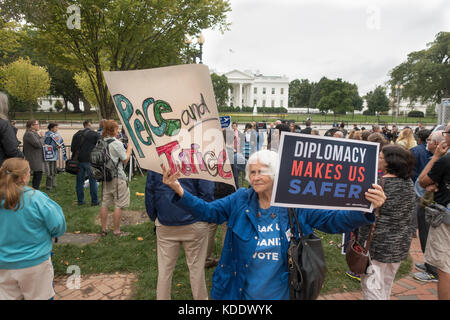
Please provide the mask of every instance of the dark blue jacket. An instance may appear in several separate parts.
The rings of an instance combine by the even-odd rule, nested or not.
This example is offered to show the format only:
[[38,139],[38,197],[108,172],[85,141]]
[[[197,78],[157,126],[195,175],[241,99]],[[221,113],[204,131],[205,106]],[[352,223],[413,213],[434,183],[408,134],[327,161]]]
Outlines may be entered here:
[[410,149],[410,150],[413,154],[415,158],[415,162],[414,173],[412,178],[413,182],[415,182],[420,174],[427,164],[430,159],[433,155],[430,151],[426,150],[426,143],[421,143],[423,144],[417,145],[417,146]]
[[[190,209],[195,215],[198,220],[220,224],[227,221],[228,229],[225,238],[223,250],[217,267],[213,275],[212,281],[211,298],[218,300],[242,300],[242,293],[246,279],[247,271],[258,243],[257,216],[259,205],[258,196],[252,188],[248,189],[240,188],[239,190],[227,197],[208,203],[194,196],[186,190],[182,198],[175,194],[172,201],[182,207]],[[318,210],[312,209],[295,209],[300,222],[300,226],[304,234],[308,235],[313,232],[313,227],[328,233],[338,233],[349,232],[361,226],[375,222],[375,215],[371,213],[365,214],[359,211]],[[280,277],[288,287],[287,252],[289,243],[285,235],[289,228],[288,212],[287,208],[276,207],[276,213],[279,217],[281,236],[282,263],[286,265],[286,271]]]
[[[159,222],[166,226],[176,226],[192,224],[198,221],[198,218],[194,217],[193,213],[184,207],[175,205],[171,200],[175,194],[173,190],[162,182],[162,175],[151,171],[148,171],[145,193],[145,202],[147,214],[153,222],[158,218]],[[206,201],[214,201],[214,182],[197,179],[179,179],[180,184],[184,189]]]

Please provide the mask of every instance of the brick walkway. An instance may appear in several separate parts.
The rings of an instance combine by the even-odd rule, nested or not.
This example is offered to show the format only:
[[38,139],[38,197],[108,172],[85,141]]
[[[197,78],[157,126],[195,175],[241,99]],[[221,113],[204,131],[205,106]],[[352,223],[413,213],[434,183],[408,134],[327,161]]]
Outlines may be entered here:
[[[133,274],[117,274],[101,274],[85,276],[81,276],[79,289],[70,289],[76,282],[71,280],[75,279],[71,276],[65,276],[55,277],[55,284],[54,289],[56,294],[55,296],[55,300],[126,300],[131,298],[133,286],[137,279]],[[69,287],[67,284],[69,279]]]
[[[393,286],[391,296],[391,300],[437,300],[437,283],[434,282],[430,283],[424,283],[417,281],[412,278],[412,274],[419,271],[414,268],[415,262],[423,263],[423,255],[420,246],[419,238],[413,238],[411,243],[410,254],[413,260],[411,272],[403,278],[396,281]],[[361,291],[356,291],[354,292],[349,292],[319,296],[318,300],[362,300],[362,295]]]

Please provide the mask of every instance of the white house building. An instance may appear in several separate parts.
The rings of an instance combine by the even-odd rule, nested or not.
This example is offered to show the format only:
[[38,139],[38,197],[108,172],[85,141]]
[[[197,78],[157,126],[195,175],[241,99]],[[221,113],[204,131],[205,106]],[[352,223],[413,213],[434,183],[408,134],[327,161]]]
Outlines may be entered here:
[[257,72],[255,74],[250,71],[234,70],[224,74],[232,86],[232,90],[230,90],[228,104],[231,106],[238,106],[242,108],[243,106],[252,107],[288,107],[289,87],[289,79],[285,76],[265,76]]
[[[50,96],[44,96],[46,97],[42,97],[38,98],[38,103],[39,107],[38,110],[47,112],[51,111],[55,112],[56,111],[55,106],[54,107],[56,101],[59,100],[62,104],[64,109],[64,100],[62,97]],[[73,103],[69,102],[68,101],[68,110],[73,112],[74,108]],[[80,110],[84,112],[84,105],[82,101],[80,99]]]

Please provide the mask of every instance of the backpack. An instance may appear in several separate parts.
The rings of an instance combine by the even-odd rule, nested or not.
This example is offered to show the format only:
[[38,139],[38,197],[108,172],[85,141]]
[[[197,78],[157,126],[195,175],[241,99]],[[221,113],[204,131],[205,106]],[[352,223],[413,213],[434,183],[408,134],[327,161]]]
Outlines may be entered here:
[[109,144],[115,140],[113,139],[109,139],[105,141],[101,139],[97,143],[93,149],[90,155],[90,167],[91,173],[94,179],[98,181],[110,181],[118,175],[118,169],[119,161],[115,164],[110,155],[109,148]]

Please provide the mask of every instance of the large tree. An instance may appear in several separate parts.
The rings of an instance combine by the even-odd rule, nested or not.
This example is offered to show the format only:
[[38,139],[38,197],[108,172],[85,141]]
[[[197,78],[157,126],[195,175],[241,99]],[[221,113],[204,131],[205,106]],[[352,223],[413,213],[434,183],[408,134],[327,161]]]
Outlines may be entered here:
[[228,83],[228,78],[224,75],[220,76],[215,73],[212,73],[211,76],[216,102],[217,106],[220,107],[226,106],[229,97],[228,92],[229,89],[232,89],[232,85]]
[[356,85],[342,80],[343,79],[329,80],[331,79],[322,78],[320,82],[320,98],[316,106],[322,111],[327,111],[331,110],[335,114],[344,114],[348,111],[355,111],[355,106],[358,102],[357,95],[358,97],[358,90]]
[[389,83],[393,92],[395,91],[395,84],[403,84],[402,97],[409,98],[412,102],[420,100],[422,103],[431,102],[440,103],[442,98],[450,97],[450,32],[441,32],[436,35],[435,40],[427,45],[428,49],[412,52],[408,55],[408,59],[390,71],[390,78]]
[[18,60],[1,68],[0,71],[2,85],[6,89],[8,93],[16,98],[20,101],[25,102],[29,107],[30,113],[33,113],[33,107],[37,101],[38,98],[47,95],[50,91],[50,78],[47,70],[40,66],[34,65],[27,59],[18,58]]
[[365,98],[367,103],[367,107],[369,111],[375,113],[378,117],[380,112],[382,112],[389,111],[390,107],[389,106],[390,102],[388,97],[387,96],[386,92],[386,88],[382,86],[377,86],[374,91],[371,91],[367,93],[364,97]]
[[308,114],[309,112],[309,107],[312,90],[313,86],[308,79],[302,79],[300,80],[296,79],[291,81],[289,85],[289,107],[298,108],[308,108]]
[[49,60],[61,66],[71,66],[75,72],[85,72],[93,89],[102,117],[111,118],[114,112],[113,103],[104,80],[102,71],[130,70],[157,67],[181,63],[187,59],[183,55],[186,49],[184,41],[186,34],[198,34],[201,30],[216,27],[223,31],[228,28],[226,13],[231,10],[228,0],[75,0],[71,1],[59,0],[0,0],[3,10],[1,14],[8,18],[23,19],[39,32],[39,39],[35,45],[49,49]]

